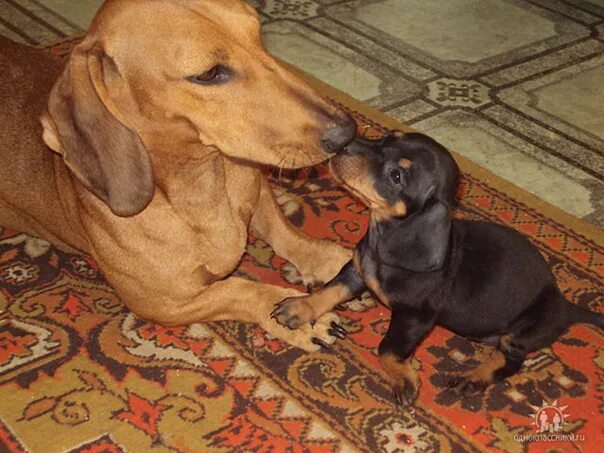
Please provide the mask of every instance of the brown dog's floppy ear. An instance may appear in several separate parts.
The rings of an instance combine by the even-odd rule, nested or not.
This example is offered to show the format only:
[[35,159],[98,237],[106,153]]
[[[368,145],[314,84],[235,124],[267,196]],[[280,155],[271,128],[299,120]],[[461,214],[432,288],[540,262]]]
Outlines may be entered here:
[[121,216],[131,216],[143,210],[152,199],[155,186],[151,164],[147,151],[137,133],[126,125],[109,96],[110,85],[122,82],[119,71],[112,59],[100,49],[84,49],[81,44],[75,49],[62,75],[53,88],[48,103],[48,111],[41,117],[44,128],[43,139],[50,148],[63,155],[65,163],[83,185],[107,204],[114,214]]

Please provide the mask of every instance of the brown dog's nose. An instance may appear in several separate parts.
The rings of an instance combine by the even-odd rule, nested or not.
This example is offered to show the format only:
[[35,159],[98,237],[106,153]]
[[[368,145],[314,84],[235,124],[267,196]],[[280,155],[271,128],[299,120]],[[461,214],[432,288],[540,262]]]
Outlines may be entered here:
[[321,140],[323,147],[330,152],[339,152],[349,143],[353,140],[356,134],[357,125],[353,118],[349,115],[345,114],[344,118],[337,124],[328,128],[325,132]]

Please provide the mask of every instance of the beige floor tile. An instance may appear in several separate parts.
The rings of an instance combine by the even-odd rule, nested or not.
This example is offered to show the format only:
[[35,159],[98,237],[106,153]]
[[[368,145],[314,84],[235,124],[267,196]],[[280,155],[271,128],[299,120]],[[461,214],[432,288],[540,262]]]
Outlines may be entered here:
[[554,114],[560,118],[581,128],[599,137],[604,140],[604,64],[564,79],[557,83],[539,89],[534,92],[537,98],[536,105],[544,111]]
[[440,59],[474,62],[556,35],[553,22],[503,0],[450,0],[437,2],[410,0],[386,0],[379,2],[371,2],[357,9],[356,16],[358,20],[391,35]]
[[267,47],[273,54],[286,61],[297,66],[304,71],[326,82],[332,86],[351,95],[360,100],[367,100],[380,94],[380,79],[330,49],[292,29],[279,29],[271,25],[267,25],[263,34],[263,38]]
[[[587,216],[594,212],[591,200],[591,192],[581,183],[593,179],[561,161],[550,161],[552,166],[546,165],[532,158],[519,147],[523,146],[530,154],[530,147],[525,144],[514,144],[518,141],[513,135],[502,131],[469,113],[463,112],[445,112],[429,119],[415,123],[416,128],[432,136],[446,146],[453,149],[497,175],[505,179],[574,215],[581,217]],[[573,174],[574,178],[562,174],[563,167],[568,167],[568,171]]]
[[87,28],[94,15],[103,2],[103,0],[79,0],[75,1],[71,0],[37,0],[42,4],[71,22],[83,29]]

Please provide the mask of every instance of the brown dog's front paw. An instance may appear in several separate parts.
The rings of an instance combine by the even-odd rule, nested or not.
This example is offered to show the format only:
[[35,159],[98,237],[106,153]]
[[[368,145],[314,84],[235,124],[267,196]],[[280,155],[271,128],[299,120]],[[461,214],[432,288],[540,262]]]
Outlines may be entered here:
[[307,297],[301,297],[288,298],[277,304],[270,317],[274,319],[277,323],[290,329],[297,329],[306,323],[311,323],[315,322],[313,310],[307,301]]
[[332,345],[336,342],[338,338],[342,338],[345,331],[338,323],[339,319],[337,315],[333,313],[328,313],[318,318],[312,327],[309,323],[302,324],[300,328],[293,330],[276,322],[272,321],[264,323],[263,327],[274,335],[294,346],[310,352],[314,352],[323,349],[330,349]]
[[394,397],[396,402],[399,407],[403,408],[411,406],[417,399],[419,394],[419,386],[414,385],[409,379],[405,379],[399,384],[394,384],[393,389]]
[[263,329],[272,335],[294,346],[309,352],[314,352],[331,347],[346,331],[339,325],[340,319],[337,314],[331,312],[320,315],[312,325],[308,322],[303,323],[297,329],[292,329],[278,322],[276,318],[280,311],[280,305],[276,302],[309,298],[309,296],[292,289],[276,287],[270,287],[274,293],[269,295],[263,303],[259,305],[256,311],[258,316],[257,321]]

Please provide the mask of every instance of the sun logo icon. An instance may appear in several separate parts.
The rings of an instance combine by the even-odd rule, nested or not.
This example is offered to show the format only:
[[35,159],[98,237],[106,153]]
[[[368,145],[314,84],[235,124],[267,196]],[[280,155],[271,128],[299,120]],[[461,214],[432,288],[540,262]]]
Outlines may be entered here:
[[564,413],[564,410],[570,406],[558,406],[557,400],[550,404],[548,404],[544,400],[541,406],[529,406],[535,411],[532,416],[534,420],[532,424],[536,426],[538,433],[550,432],[551,433],[559,431],[565,423],[566,419],[569,415]]

